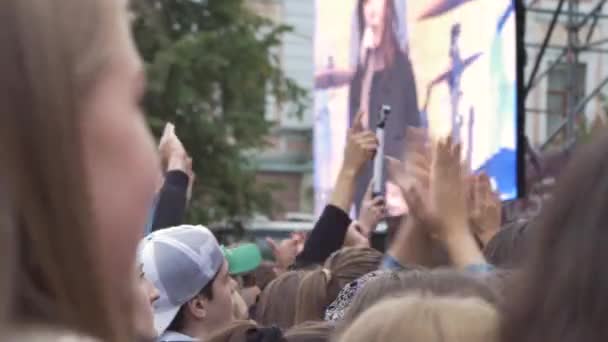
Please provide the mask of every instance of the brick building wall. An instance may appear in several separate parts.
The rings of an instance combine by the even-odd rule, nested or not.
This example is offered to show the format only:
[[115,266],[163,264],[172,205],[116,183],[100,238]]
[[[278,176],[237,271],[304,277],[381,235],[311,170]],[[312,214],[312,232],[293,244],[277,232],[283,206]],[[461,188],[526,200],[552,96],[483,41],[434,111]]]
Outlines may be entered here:
[[273,199],[277,207],[273,209],[270,219],[275,220],[284,220],[287,212],[300,212],[302,177],[300,173],[271,172],[259,172],[256,176],[256,181],[260,184],[271,184],[271,186],[279,186],[279,188],[273,191],[272,194]]

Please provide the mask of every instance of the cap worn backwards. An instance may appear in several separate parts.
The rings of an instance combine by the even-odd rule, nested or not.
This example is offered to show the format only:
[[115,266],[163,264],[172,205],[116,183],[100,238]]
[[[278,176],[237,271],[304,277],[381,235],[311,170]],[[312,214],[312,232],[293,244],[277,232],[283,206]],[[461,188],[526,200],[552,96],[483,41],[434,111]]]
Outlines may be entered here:
[[160,297],[154,304],[155,318],[155,326],[159,335],[163,334],[178,312],[181,306],[196,296],[218,273],[225,260],[218,242],[209,229],[202,226],[183,225],[176,227],[164,229],[154,232],[144,239],[139,251],[139,258],[143,265],[143,269],[147,278],[159,289]]

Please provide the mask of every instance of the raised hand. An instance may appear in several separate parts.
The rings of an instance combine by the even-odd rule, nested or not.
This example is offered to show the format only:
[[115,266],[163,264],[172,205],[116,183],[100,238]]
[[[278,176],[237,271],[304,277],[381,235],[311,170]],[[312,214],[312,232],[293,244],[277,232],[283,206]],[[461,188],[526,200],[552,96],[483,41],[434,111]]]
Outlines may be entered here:
[[282,240],[282,241],[278,243],[271,238],[266,238],[267,242],[271,248],[274,256],[277,268],[282,271],[286,271],[289,267],[295,263],[296,257],[298,253],[298,249],[300,241],[294,238]]
[[375,230],[379,222],[383,220],[386,216],[386,204],[383,197],[372,198],[372,181],[370,181],[370,185],[363,199],[360,211],[358,222],[361,229],[361,233],[365,236],[369,237]]
[[388,179],[398,186],[402,192],[417,184],[427,188],[429,187],[430,163],[425,155],[410,154],[406,161],[401,161],[395,158],[389,156],[385,157],[388,174]]
[[353,201],[357,177],[367,162],[371,160],[375,154],[378,147],[378,141],[374,133],[368,130],[364,130],[361,120],[363,113],[359,112],[354,121],[352,128],[348,131],[343,163],[331,197],[330,204],[340,209],[346,213],[350,211]]
[[438,227],[441,223],[436,212],[432,211],[429,205],[428,194],[428,190],[423,189],[419,186],[413,186],[404,192],[404,197],[408,206],[410,218],[414,221],[417,226],[426,227],[425,229],[432,232],[438,229]]
[[407,130],[406,139],[405,155],[403,161],[390,157],[386,157],[386,161],[389,180],[395,183],[403,192],[416,184],[420,185],[424,188],[428,188],[429,182],[429,177],[431,161],[431,154],[427,142],[425,129],[409,127]]
[[162,165],[164,171],[173,170],[181,170],[187,173],[188,165],[188,155],[182,143],[175,133],[175,126],[171,123],[167,123],[163,132],[159,145],[159,149]]
[[368,130],[364,130],[361,120],[363,113],[359,112],[356,117],[353,126],[349,131],[347,136],[347,140],[344,157],[343,168],[345,171],[349,171],[358,174],[365,164],[372,159],[378,147],[378,141],[374,133]]
[[363,229],[357,221],[353,221],[350,226],[349,226],[345,237],[343,247],[370,247],[369,235],[366,235]]
[[426,130],[417,128],[408,128],[406,143],[406,154],[403,162],[393,158],[388,158],[387,163],[389,179],[399,186],[409,210],[408,219],[402,220],[394,240],[387,252],[399,261],[402,265],[415,264],[429,267],[434,266],[431,251],[434,245],[426,232],[433,231],[432,227],[438,225],[436,215],[429,205],[429,196],[431,157],[431,152],[428,145]]
[[467,185],[465,181],[465,177],[461,163],[461,148],[459,144],[454,144],[451,137],[437,142],[433,151],[433,155],[430,179],[430,202],[433,212],[437,214],[440,224],[434,233],[440,235],[439,238],[444,239],[453,234],[461,233],[462,227],[468,227],[468,218]]
[[428,227],[430,235],[444,244],[454,265],[464,267],[474,264],[484,264],[485,260],[475,240],[469,223],[468,192],[468,183],[466,179],[467,175],[461,161],[461,149],[459,144],[454,144],[451,137],[439,141],[434,147],[431,167],[429,201],[432,214],[437,224]]
[[485,173],[473,177],[472,183],[472,197],[470,215],[471,222],[473,231],[481,242],[485,246],[500,229],[502,204],[499,195],[492,190],[490,179]]
[[[428,206],[431,159],[431,154],[428,146],[426,130],[424,129],[410,127],[407,131],[406,137],[406,151],[403,162],[387,156],[386,160],[389,180],[400,188],[401,192],[409,207],[406,196],[408,191],[415,187],[422,201]],[[426,222],[417,221],[415,225],[426,224]],[[412,217],[416,218],[415,213]]]

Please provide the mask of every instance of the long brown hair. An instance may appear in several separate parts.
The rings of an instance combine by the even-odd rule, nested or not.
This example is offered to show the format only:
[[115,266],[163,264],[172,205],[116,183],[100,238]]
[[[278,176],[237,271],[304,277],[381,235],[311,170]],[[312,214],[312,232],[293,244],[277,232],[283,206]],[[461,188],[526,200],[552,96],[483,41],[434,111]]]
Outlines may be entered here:
[[305,271],[291,271],[281,275],[268,284],[261,294],[258,302],[256,306],[255,320],[263,325],[275,325],[283,329],[287,329],[294,325],[296,310],[296,296],[301,281],[305,274]]
[[331,255],[327,260],[324,265],[307,274],[302,281],[298,290],[296,305],[296,323],[301,323],[308,321],[323,320],[326,308],[331,302],[335,300],[342,288],[354,280],[378,268],[382,257],[381,253],[374,249],[361,247],[354,247],[340,250]]
[[521,271],[514,276],[508,287],[506,309],[502,329],[502,341],[530,342],[535,341],[569,342],[578,341],[603,341],[608,339],[608,327],[605,323],[608,305],[608,273],[606,269],[608,233],[608,135],[605,131],[597,140],[582,147],[570,161],[566,169],[561,175],[552,197],[540,214],[532,223],[531,239],[527,256]]
[[[15,258],[13,244],[14,246],[14,236],[13,228],[9,222],[9,210],[6,203],[8,192],[0,194],[0,294],[2,294],[0,297],[0,339],[4,339],[8,329],[6,328],[8,310],[10,306],[13,295],[11,284],[14,276],[14,268]],[[0,168],[0,180],[7,179],[2,175],[3,170]],[[0,188],[5,188],[1,183]]]
[[[399,45],[394,27],[397,25],[397,18],[396,10],[394,6],[393,0],[384,0],[385,4],[384,13],[385,11],[384,28],[379,48],[379,50],[383,58],[385,64],[385,68],[389,68],[393,65]],[[364,5],[367,0],[358,0],[357,7],[358,26],[361,40],[363,37],[365,28]]]
[[508,269],[518,268],[525,261],[530,237],[530,223],[526,222],[515,222],[503,227],[488,243],[484,248],[483,253],[489,263],[499,268],[510,268]]
[[113,15],[119,12],[118,1],[96,0],[65,0],[59,1],[5,0],[0,3],[0,76],[0,113],[2,117],[0,128],[0,163],[4,168],[8,178],[12,225],[17,228],[18,250],[17,268],[19,272],[14,283],[16,295],[10,316],[20,323],[40,323],[89,335],[111,341],[124,340],[130,336],[131,314],[128,309],[112,307],[112,303],[120,302],[105,290],[99,263],[93,253],[95,241],[89,189],[84,168],[82,144],[82,123],[83,99],[93,87],[108,59],[108,31],[112,26]]

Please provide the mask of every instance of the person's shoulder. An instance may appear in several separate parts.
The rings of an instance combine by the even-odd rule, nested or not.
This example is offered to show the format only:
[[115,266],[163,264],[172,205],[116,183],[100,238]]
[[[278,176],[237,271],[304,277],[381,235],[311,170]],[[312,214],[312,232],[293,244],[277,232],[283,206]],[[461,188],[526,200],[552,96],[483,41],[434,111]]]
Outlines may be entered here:
[[193,342],[198,341],[198,340],[184,334],[173,331],[166,331],[158,338],[158,342]]

